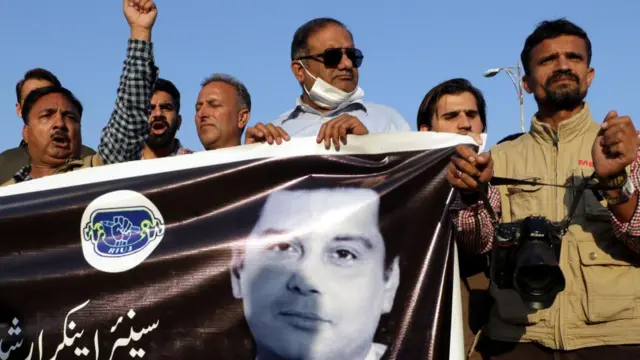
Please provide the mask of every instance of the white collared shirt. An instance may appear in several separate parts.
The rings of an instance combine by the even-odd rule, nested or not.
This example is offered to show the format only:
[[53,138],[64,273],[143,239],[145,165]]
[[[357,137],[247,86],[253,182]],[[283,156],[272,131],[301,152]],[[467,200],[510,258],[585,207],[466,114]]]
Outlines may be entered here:
[[411,131],[409,125],[402,115],[392,108],[383,105],[357,100],[344,104],[339,107],[324,114],[314,109],[305,103],[298,97],[296,101],[296,107],[281,115],[278,119],[273,122],[273,125],[282,127],[291,137],[316,136],[324,123],[342,114],[349,114],[359,119],[364,125],[370,133],[400,132]]

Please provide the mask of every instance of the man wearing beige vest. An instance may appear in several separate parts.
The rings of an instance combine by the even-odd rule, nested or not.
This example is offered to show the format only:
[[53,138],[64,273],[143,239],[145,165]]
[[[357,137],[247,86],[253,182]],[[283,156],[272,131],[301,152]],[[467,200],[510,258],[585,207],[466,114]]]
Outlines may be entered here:
[[31,163],[23,167],[9,180],[1,184],[6,186],[34,179],[90,167],[119,163],[140,159],[141,150],[149,133],[150,100],[154,86],[157,80],[158,70],[154,63],[151,39],[151,31],[157,15],[157,10],[153,0],[123,0],[123,10],[130,27],[130,37],[114,110],[108,123],[103,130],[97,154],[81,158],[81,129],[82,105],[70,91],[60,86],[53,85],[35,89],[28,94],[21,109],[21,113],[24,123],[23,134],[31,159]]
[[[591,66],[591,43],[586,33],[572,22],[562,19],[542,22],[526,40],[521,58],[525,71],[523,84],[526,91],[534,95],[538,108],[528,133],[493,147],[490,152],[476,155],[470,147],[459,146],[448,171],[448,181],[461,192],[450,212],[458,232],[459,247],[482,254],[491,251],[495,233],[490,213],[482,202],[484,190],[494,177],[529,180],[529,184],[489,186],[488,199],[500,223],[519,222],[532,215],[543,216],[553,222],[562,221],[567,215],[580,186],[590,177],[609,190],[583,191],[571,222],[561,239],[557,259],[564,281],[564,287],[552,300],[538,308],[523,300],[523,287],[518,291],[491,283],[491,292],[496,302],[477,348],[485,359],[640,359],[640,212],[637,208],[640,168],[637,133],[630,118],[611,110],[600,124],[593,120],[588,104],[584,100],[595,74]],[[540,183],[576,186],[570,188],[538,185]]]

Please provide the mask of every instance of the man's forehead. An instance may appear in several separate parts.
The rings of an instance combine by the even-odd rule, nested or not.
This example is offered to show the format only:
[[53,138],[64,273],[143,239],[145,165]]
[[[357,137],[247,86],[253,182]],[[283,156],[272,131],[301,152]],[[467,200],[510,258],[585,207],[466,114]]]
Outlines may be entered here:
[[151,101],[153,103],[172,103],[173,99],[172,95],[164,91],[157,91],[153,93]]
[[197,99],[202,100],[209,100],[213,99],[216,100],[220,99],[233,98],[233,93],[235,90],[232,86],[224,82],[218,81],[213,81],[202,88]]
[[582,53],[586,55],[587,49],[585,40],[577,36],[571,35],[562,35],[558,37],[546,39],[532,49],[532,55],[538,57],[550,55],[555,53],[574,52]]
[[438,102],[438,107],[441,112],[459,111],[466,110],[478,110],[477,102],[474,96],[469,92],[464,92],[459,94],[451,94],[445,95],[440,98]]
[[279,191],[271,194],[262,210],[260,218],[255,228],[256,232],[272,228],[287,230],[295,230],[319,226],[324,228],[331,227],[339,227],[343,224],[351,228],[365,228],[378,226],[379,199],[375,191],[368,189],[317,189],[319,190]]
[[311,53],[321,52],[328,48],[345,48],[354,47],[354,42],[349,32],[343,27],[336,24],[329,24],[310,35],[307,42],[307,45]]
[[54,108],[62,110],[69,110],[78,111],[75,107],[66,97],[59,93],[51,93],[44,96],[37,100],[33,106],[33,109],[43,109]]

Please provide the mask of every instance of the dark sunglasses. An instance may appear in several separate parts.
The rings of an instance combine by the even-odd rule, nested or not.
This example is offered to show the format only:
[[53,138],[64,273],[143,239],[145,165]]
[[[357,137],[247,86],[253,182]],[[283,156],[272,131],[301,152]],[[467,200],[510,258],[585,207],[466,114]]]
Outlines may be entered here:
[[310,59],[318,61],[323,63],[326,68],[336,68],[340,63],[344,53],[352,63],[355,68],[359,68],[361,66],[363,59],[363,53],[359,49],[353,48],[327,48],[323,53],[319,54],[304,56],[298,58],[297,60],[301,60]]

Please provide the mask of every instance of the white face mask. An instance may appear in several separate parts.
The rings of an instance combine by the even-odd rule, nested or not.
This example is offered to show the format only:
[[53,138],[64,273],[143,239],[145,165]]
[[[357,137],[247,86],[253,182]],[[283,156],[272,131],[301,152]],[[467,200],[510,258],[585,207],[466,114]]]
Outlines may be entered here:
[[310,91],[303,85],[304,90],[315,104],[323,108],[332,110],[345,103],[357,100],[364,96],[364,91],[358,86],[354,91],[347,93],[329,84],[320,78],[313,76],[300,61],[300,63],[303,68],[309,75],[315,79],[315,82]]

